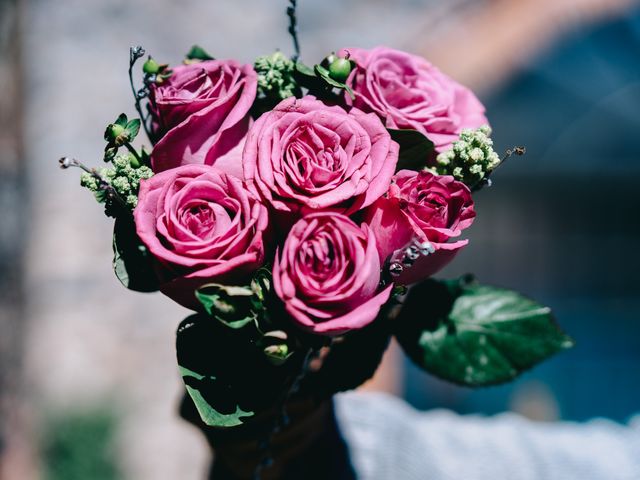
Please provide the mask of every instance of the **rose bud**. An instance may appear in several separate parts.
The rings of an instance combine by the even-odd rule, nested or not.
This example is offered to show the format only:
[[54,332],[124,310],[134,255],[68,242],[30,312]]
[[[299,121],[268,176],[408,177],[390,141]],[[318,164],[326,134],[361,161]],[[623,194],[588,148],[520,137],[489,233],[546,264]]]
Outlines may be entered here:
[[428,278],[447,265],[469,240],[450,241],[472,224],[475,217],[474,204],[468,187],[450,176],[439,176],[427,171],[418,172],[407,170],[401,170],[396,174],[387,196],[381,198],[365,212],[365,220],[376,235],[381,264],[392,259],[392,276],[397,283],[407,285]]

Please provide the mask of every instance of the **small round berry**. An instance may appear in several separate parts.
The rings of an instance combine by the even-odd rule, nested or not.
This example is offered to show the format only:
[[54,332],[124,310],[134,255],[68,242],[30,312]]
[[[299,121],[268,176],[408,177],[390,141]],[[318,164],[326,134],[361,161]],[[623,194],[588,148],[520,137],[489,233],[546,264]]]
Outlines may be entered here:
[[348,78],[352,70],[352,63],[349,59],[345,58],[337,58],[330,64],[329,69],[329,74],[332,79],[338,82],[344,83]]

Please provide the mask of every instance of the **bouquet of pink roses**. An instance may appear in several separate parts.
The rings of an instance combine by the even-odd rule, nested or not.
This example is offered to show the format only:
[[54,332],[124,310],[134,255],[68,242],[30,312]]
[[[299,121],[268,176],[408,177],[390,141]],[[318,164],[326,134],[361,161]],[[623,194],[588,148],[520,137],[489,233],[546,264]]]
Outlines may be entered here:
[[[431,279],[468,244],[463,234],[475,219],[473,195],[490,184],[492,172],[519,147],[500,157],[494,150],[484,108],[473,93],[418,56],[385,47],[370,49],[344,48],[311,66],[277,52],[257,59],[253,65],[215,58],[196,45],[180,65],[168,66],[149,57],[142,66],[140,88],[135,87],[134,68],[145,54],[141,47],[131,48],[129,71],[138,119],[122,114],[106,128],[105,168],[91,170],[76,160],[62,158],[62,167],[77,166],[85,170],[81,180],[114,219],[114,270],[125,287],[144,292],[159,291],[196,313],[179,325],[177,342],[179,367],[188,393],[204,424],[214,427],[234,427],[302,392],[320,397],[358,385],[372,374],[391,336],[395,335],[409,356],[428,372],[459,384],[477,386],[506,382],[550,355],[571,345],[572,341],[556,327],[549,309],[510,290],[481,285],[471,277],[445,281]],[[141,126],[153,148],[133,146]],[[310,365],[320,357],[325,364],[313,370]]]

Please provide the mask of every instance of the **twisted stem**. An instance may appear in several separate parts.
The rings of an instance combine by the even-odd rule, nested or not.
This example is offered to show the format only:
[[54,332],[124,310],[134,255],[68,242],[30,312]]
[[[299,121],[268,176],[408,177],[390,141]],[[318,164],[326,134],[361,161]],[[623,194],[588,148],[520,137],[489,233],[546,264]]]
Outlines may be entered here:
[[294,56],[292,57],[294,61],[298,60],[300,56],[300,47],[298,37],[298,31],[296,11],[297,5],[297,0],[289,0],[290,4],[287,9],[287,15],[289,18],[289,26],[288,31],[292,38],[293,43],[294,47]]
[[59,161],[60,168],[65,169],[74,167],[83,170],[97,180],[100,190],[103,190],[109,198],[116,202],[123,210],[131,214],[131,211],[123,197],[116,191],[114,187],[107,182],[97,171],[96,169],[88,167],[78,160],[68,157],[61,157]]
[[153,138],[147,124],[147,119],[143,113],[141,105],[141,99],[145,97],[135,87],[133,76],[133,68],[137,61],[145,54],[145,50],[142,47],[139,46],[130,48],[130,59],[128,71],[131,89],[135,100],[135,107],[141,121],[144,130],[150,142],[153,142]]

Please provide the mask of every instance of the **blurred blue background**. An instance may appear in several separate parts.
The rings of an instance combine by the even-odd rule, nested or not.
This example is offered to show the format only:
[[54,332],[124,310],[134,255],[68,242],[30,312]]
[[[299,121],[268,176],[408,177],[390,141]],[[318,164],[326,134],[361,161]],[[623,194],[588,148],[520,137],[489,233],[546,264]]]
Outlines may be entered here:
[[527,146],[527,155],[513,158],[494,176],[494,186],[477,195],[478,217],[470,233],[471,243],[444,274],[475,272],[481,281],[515,288],[552,307],[562,327],[576,340],[576,347],[535,368],[513,384],[473,391],[426,378],[413,366],[407,368],[405,388],[408,401],[421,408],[447,407],[463,413],[476,412],[494,413],[514,408],[546,418],[583,420],[602,415],[622,422],[640,410],[640,20],[640,10],[636,8],[619,18],[565,33],[553,46],[533,59],[497,91],[484,97],[497,146],[503,150],[515,144]]

